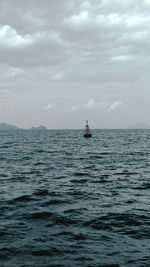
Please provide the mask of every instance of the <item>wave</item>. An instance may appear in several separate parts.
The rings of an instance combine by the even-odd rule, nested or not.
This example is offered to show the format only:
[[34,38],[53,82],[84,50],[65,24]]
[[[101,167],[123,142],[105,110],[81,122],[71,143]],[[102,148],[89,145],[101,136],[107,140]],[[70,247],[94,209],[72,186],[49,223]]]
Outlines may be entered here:
[[0,248],[1,266],[24,266],[28,267],[39,266],[99,266],[103,267],[128,266],[149,266],[149,252],[150,248],[149,241],[150,214],[149,209],[149,191],[150,187],[149,178],[150,168],[149,164],[150,138],[149,131],[98,131],[94,131],[92,140],[84,140],[80,131],[71,131],[48,131],[41,134],[37,132],[27,131],[0,134],[1,146],[1,170],[0,174],[1,188],[0,196],[1,212],[0,216],[1,220],[0,233],[1,243]]

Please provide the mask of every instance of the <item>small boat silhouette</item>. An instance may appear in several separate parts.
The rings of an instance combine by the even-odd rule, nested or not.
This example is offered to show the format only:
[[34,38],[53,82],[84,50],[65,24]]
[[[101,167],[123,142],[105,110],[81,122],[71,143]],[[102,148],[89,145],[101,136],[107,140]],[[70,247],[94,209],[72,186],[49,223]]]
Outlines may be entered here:
[[87,119],[86,121],[85,129],[84,136],[85,138],[89,138],[93,136],[92,135],[89,128],[88,121]]

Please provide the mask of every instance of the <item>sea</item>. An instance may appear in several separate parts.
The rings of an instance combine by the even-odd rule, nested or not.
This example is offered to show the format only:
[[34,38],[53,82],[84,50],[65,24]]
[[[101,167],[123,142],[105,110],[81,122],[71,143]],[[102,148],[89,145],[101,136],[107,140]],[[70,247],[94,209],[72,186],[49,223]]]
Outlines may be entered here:
[[140,267],[150,266],[150,130],[92,130],[92,138],[84,139],[82,130],[49,130],[45,131],[35,130],[6,130],[0,130],[0,267],[71,267],[77,266],[96,267],[104,267],[133,266]]

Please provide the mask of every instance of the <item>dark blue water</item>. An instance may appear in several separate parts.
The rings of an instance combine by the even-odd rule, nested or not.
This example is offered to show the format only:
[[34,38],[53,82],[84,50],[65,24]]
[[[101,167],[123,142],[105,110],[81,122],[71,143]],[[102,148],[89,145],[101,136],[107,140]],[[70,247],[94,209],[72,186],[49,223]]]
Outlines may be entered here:
[[83,131],[0,131],[0,266],[10,267],[17,266],[43,266],[126,266],[150,266],[150,130],[94,130],[92,139],[83,139]]

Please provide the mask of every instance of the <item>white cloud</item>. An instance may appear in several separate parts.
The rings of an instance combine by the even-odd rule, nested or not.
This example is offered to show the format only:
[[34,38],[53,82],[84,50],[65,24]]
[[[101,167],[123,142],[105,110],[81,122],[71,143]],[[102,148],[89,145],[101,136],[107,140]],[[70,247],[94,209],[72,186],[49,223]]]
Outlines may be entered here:
[[63,79],[63,75],[60,73],[58,73],[54,75],[53,78],[54,80],[58,80],[58,81]]
[[109,101],[105,101],[101,102],[97,103],[97,104],[101,109],[108,110],[111,104],[111,102]]
[[78,27],[88,22],[88,11],[83,11],[77,15],[72,16],[69,20],[69,23],[71,23]]
[[116,101],[110,105],[109,110],[115,111],[113,110],[115,110],[119,107],[123,105],[123,102],[121,101]]
[[24,36],[24,37],[17,33],[18,32],[14,29],[10,27],[12,26],[6,25],[1,25],[0,28],[0,45],[8,47],[16,47],[22,45],[28,45],[32,43],[33,41],[33,37],[30,35],[28,35]]
[[83,106],[86,108],[90,109],[94,107],[95,105],[95,101],[93,99],[89,99],[88,103],[85,105]]
[[91,113],[93,108],[104,110],[103,111],[105,115],[106,111],[107,113],[111,111],[112,112],[118,111],[122,113],[123,114],[127,113],[127,109],[126,106],[123,101],[120,100],[112,101],[95,102],[95,100],[91,99],[90,98],[87,104],[83,104],[79,106],[72,106],[71,110],[74,112],[80,111],[86,109],[91,109]]
[[78,111],[80,109],[92,109],[95,105],[95,101],[93,99],[89,99],[88,103],[87,104],[83,104],[79,106],[72,106],[71,110],[74,111]]
[[47,110],[48,110],[52,108],[54,106],[51,104],[49,104],[42,109]]
[[121,55],[119,56],[112,57],[111,56],[110,61],[119,61],[122,62],[120,61],[124,62],[132,60],[134,57],[130,55]]
[[10,68],[7,74],[7,75],[11,77],[15,77],[19,75],[24,73],[25,72],[21,69],[17,68]]
[[126,110],[126,104],[121,100],[118,100],[114,101],[106,101],[95,103],[96,105],[97,106],[102,109],[106,111],[114,111],[118,109]]
[[25,73],[25,71],[23,69],[14,67],[10,67],[6,65],[0,65],[0,78],[3,80],[9,80],[10,77],[10,79],[12,78],[16,78]]

